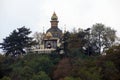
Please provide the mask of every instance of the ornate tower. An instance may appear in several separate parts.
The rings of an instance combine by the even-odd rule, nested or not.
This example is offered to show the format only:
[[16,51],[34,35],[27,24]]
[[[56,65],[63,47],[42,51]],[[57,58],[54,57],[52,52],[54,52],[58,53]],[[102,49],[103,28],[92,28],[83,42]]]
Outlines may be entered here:
[[50,32],[52,34],[52,38],[61,38],[62,34],[62,32],[58,27],[58,21],[59,23],[58,18],[55,12],[54,12],[51,18],[51,22],[50,20],[51,24],[51,28],[48,29],[46,33]]
[[62,32],[58,27],[58,21],[59,23],[58,18],[55,12],[54,12],[51,18],[51,22],[50,20],[51,24],[51,27],[46,31],[46,35],[44,39],[44,48],[52,48],[56,49],[58,45],[59,43],[60,45],[60,40],[62,36]]
[[59,23],[58,18],[55,12],[54,12],[51,18],[51,22],[50,20],[51,24],[51,28],[58,28],[58,21]]

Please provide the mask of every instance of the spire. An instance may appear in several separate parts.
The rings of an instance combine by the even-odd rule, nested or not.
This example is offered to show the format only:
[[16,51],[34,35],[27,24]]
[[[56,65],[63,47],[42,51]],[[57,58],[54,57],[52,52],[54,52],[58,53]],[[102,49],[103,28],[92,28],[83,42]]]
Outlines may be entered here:
[[51,18],[51,22],[50,20],[52,29],[53,27],[56,28],[58,27],[58,21],[59,23],[58,18],[55,12],[54,12]]
[[51,18],[51,20],[58,20],[58,18],[55,12],[54,12]]

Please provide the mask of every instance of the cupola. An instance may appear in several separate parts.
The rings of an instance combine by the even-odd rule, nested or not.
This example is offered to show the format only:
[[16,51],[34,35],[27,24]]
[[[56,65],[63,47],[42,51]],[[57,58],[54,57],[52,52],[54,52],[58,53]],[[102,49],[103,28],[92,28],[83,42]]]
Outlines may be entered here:
[[55,12],[54,12],[51,18],[51,20],[58,20],[58,18]]

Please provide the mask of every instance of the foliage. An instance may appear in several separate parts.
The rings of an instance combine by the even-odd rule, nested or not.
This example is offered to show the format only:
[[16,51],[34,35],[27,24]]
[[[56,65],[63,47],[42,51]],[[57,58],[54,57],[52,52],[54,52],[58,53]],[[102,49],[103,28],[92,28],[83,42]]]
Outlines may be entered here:
[[6,57],[2,55],[0,55],[0,78],[1,78],[6,75],[7,77],[12,70],[13,69],[9,66],[12,64],[13,64],[13,59],[11,59],[8,57]]
[[34,75],[32,79],[33,80],[52,80],[50,78],[45,72],[41,71],[37,74],[39,75]]
[[6,54],[6,55],[10,55],[15,56],[20,54],[24,54],[25,52],[25,50],[24,49],[31,46],[32,42],[32,38],[28,36],[31,32],[30,29],[28,29],[23,26],[23,27],[16,29],[18,30],[13,30],[13,31],[9,36],[4,39],[3,38],[2,48]]
[[96,23],[98,24],[93,25],[92,29],[90,30],[92,30],[91,33],[91,43],[94,48],[95,50],[96,48],[96,51],[100,54],[103,47],[103,52],[106,48],[107,49],[112,46],[114,41],[115,41],[116,36],[115,32],[117,32],[115,30],[110,28],[111,27],[106,27],[106,26],[100,23]]
[[107,50],[106,51],[105,53],[108,54],[116,54],[120,53],[120,44],[118,45],[114,45]]
[[95,63],[94,59],[89,58],[84,60],[81,59],[77,59],[73,61],[73,64],[74,62],[73,67],[71,75],[74,77],[78,77],[82,79],[80,80],[101,80],[100,71],[102,70],[98,67],[96,67],[96,63]]
[[75,52],[77,48],[78,52],[86,54],[90,56],[92,55],[96,55],[98,52],[100,55],[103,48],[103,52],[104,51],[111,47],[115,41],[116,36],[115,32],[116,32],[115,30],[110,28],[111,27],[106,27],[106,26],[100,23],[98,23],[94,25],[93,26],[91,29],[91,30],[90,32],[90,28],[84,29],[86,30],[80,29],[77,31],[74,29],[73,32],[67,32],[65,33],[63,38],[64,44],[63,43],[64,49],[64,50],[67,56],[71,56],[72,55],[68,53],[74,53],[74,50]]
[[71,63],[69,62],[70,60],[66,58],[62,59],[56,67],[56,69],[53,73],[53,78],[54,80],[58,80],[65,77],[65,76],[69,76],[69,74],[71,71],[69,70],[73,69],[71,67]]
[[11,80],[9,77],[5,76],[1,79],[0,80]]
[[66,56],[68,56],[69,48],[68,47],[69,43],[69,39],[70,33],[68,32],[66,32],[63,37],[63,44],[62,44],[65,55]]
[[[120,78],[118,75],[120,74],[118,70],[112,61],[106,61],[104,64],[104,68],[102,72],[103,76],[103,79],[108,80],[119,80]],[[111,75],[113,76],[110,76]],[[109,77],[108,78],[108,76],[109,76]]]
[[32,54],[28,54],[21,58],[22,57],[13,58],[15,57],[4,57],[2,54],[0,57],[0,75],[1,73],[0,78],[1,79],[6,76],[7,76],[12,80],[38,80],[36,79],[45,80],[51,80],[51,78],[50,78],[52,75],[53,69],[54,67],[60,59],[58,58],[60,57],[53,57],[52,53],[51,55],[40,54],[36,54],[30,53]]
[[76,58],[78,57],[70,58],[65,58],[60,61],[57,67],[54,72],[54,77],[53,75],[54,80],[119,80],[120,78],[120,54],[118,53],[116,54],[110,54],[106,56],[97,56],[99,57],[91,56],[91,57],[89,56],[85,58]]
[[80,55],[80,53],[85,53],[85,50],[82,48],[87,45],[87,41],[86,37],[87,33],[81,29],[79,29],[79,32],[74,32],[76,31],[70,32],[66,32],[64,35],[64,39],[63,37],[64,45],[63,43],[64,49],[64,50],[67,56],[69,56],[69,57],[73,55],[74,54],[70,54],[70,53],[74,53],[74,51],[78,50]]
[[41,44],[43,44],[43,40],[44,34],[43,33],[35,32],[33,35],[34,40],[35,38],[36,43],[35,48],[39,49]]
[[80,78],[76,78],[70,77],[66,77],[62,80],[82,80]]
[[48,80],[119,80],[120,78],[120,54],[118,53],[109,54],[105,56],[85,56],[84,59],[81,55],[81,57],[76,57],[77,55],[73,57],[66,57],[62,58],[58,55],[60,54],[52,54],[48,55],[42,54],[32,54],[32,53],[24,56],[23,58],[19,57],[16,58],[12,57],[6,57],[2,55],[0,57],[0,74],[2,74],[0,78],[2,80],[6,79],[11,80]]
[[[120,80],[120,45],[115,45],[111,47],[113,43],[115,38],[115,34],[114,30],[105,27],[104,25],[100,24],[96,24],[92,29],[92,33],[90,36],[90,32],[80,29],[79,29],[78,33],[75,29],[73,32],[66,32],[63,37],[63,41],[62,48],[64,49],[65,53],[66,54],[58,54],[57,50],[54,52],[50,54],[41,54],[29,53],[23,56],[13,57],[2,55],[0,55],[0,80]],[[18,30],[14,30],[12,34],[4,40],[9,42],[10,39],[10,47],[11,45],[11,41],[13,44],[17,44],[17,41],[21,45],[13,46],[12,47],[12,52],[8,53],[9,55],[11,54],[15,56],[17,54],[23,53],[19,51],[25,48],[30,46],[32,38],[27,35],[31,32],[27,29],[23,27],[24,28],[18,28]],[[107,56],[98,55],[100,56],[95,56],[93,55],[96,47],[100,48],[100,47],[104,46],[102,47],[106,47],[110,48],[106,51]],[[20,42],[18,40],[24,38],[22,39],[28,39],[29,37],[29,40],[24,40]],[[26,41],[25,45],[23,45],[25,41]],[[26,36],[23,38],[23,34],[24,35]],[[9,49],[5,50],[6,51]]]

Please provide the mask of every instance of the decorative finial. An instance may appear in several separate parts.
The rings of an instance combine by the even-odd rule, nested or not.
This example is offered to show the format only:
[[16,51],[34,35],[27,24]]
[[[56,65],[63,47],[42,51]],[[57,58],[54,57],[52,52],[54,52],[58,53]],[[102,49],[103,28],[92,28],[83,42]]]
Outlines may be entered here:
[[57,20],[58,18],[55,12],[54,12],[51,18],[51,20]]

